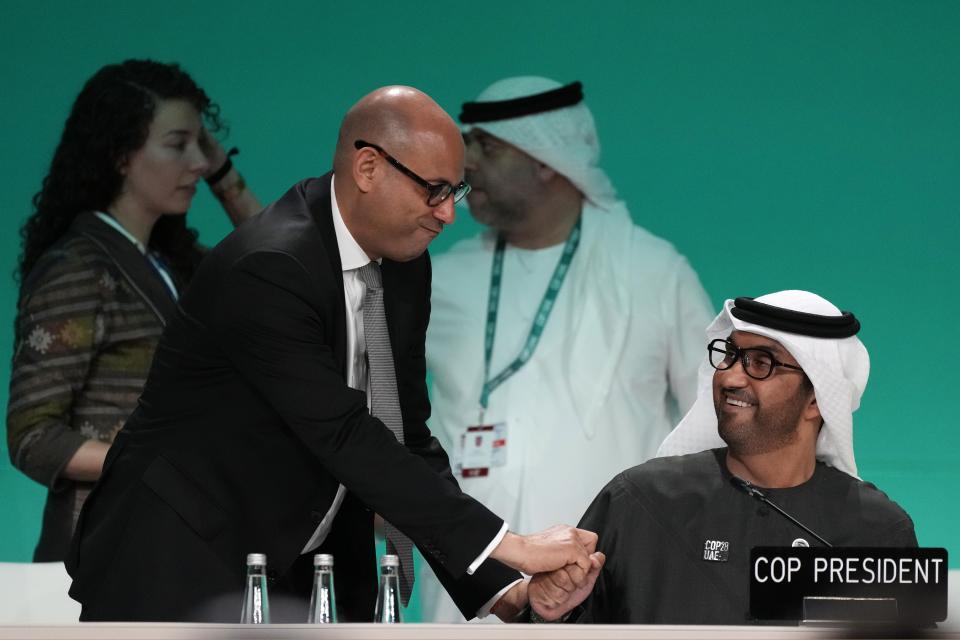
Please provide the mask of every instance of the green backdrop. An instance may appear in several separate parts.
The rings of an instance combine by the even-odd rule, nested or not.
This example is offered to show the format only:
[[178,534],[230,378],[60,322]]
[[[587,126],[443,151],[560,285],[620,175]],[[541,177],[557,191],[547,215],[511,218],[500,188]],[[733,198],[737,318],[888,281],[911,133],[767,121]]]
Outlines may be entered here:
[[[959,437],[954,408],[960,353],[957,334],[960,221],[960,3],[951,1],[719,2],[566,2],[555,0],[451,2],[167,2],[2,0],[0,32],[2,163],[0,262],[0,362],[10,362],[16,291],[11,275],[19,249],[18,231],[48,165],[69,107],[85,79],[103,64],[137,56],[180,62],[221,106],[233,129],[228,142],[242,148],[236,162],[264,203],[278,197],[293,181],[328,170],[339,117],[358,97],[381,84],[410,83],[431,93],[452,114],[490,82],[509,75],[538,74],[564,81],[581,80],[598,124],[605,166],[639,224],[669,239],[689,257],[718,308],[724,298],[795,287],[813,290],[856,312],[874,365],[863,407],[856,416],[856,452],[862,475],[884,489],[914,517],[921,545],[949,547],[952,567],[958,567]],[[0,561],[27,561],[37,537],[44,491],[7,464],[6,445],[0,443]],[[201,193],[189,215],[206,243],[215,243],[230,227],[208,193]],[[434,253],[478,229],[463,209],[457,222],[434,243]],[[0,403],[6,405],[9,369],[0,366]]]

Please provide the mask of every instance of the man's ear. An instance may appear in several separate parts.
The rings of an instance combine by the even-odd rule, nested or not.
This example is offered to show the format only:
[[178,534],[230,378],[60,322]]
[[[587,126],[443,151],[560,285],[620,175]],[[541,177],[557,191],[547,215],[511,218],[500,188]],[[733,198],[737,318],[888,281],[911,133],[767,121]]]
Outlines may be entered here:
[[546,164],[540,163],[537,170],[537,176],[542,183],[547,183],[551,181],[557,174],[557,172]]
[[376,151],[369,147],[364,147],[357,152],[354,158],[352,166],[352,171],[353,177],[358,189],[363,193],[367,193],[371,190],[378,177],[380,164],[378,156]]
[[823,420],[816,397],[815,392],[811,389],[809,401],[804,409],[803,416],[804,419],[810,421],[815,421],[821,423]]

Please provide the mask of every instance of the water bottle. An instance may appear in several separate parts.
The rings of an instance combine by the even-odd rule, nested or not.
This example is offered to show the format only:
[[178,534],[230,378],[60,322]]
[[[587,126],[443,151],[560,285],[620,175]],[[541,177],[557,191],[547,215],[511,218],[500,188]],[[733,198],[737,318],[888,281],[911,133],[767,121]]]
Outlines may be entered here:
[[247,571],[246,582],[241,619],[241,623],[252,624],[270,624],[270,619],[266,572],[266,554],[252,553],[247,556]]
[[336,619],[333,577],[333,556],[329,554],[316,554],[313,559],[314,571],[313,586],[307,623],[316,624],[335,623]]
[[379,590],[374,613],[374,623],[401,623],[399,579],[399,556],[387,554],[382,556],[380,566],[380,577]]

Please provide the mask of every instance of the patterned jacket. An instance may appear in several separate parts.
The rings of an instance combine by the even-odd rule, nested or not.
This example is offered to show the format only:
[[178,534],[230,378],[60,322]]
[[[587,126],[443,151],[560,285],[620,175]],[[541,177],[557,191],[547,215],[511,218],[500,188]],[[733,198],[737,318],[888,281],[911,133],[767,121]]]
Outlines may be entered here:
[[22,286],[18,309],[7,420],[8,447],[13,464],[28,476],[49,488],[35,561],[56,561],[64,558],[80,509],[93,484],[70,481],[58,476],[80,446],[89,439],[111,442],[135,407],[148,374],[155,349],[167,318],[173,314],[176,302],[154,268],[134,244],[92,213],[80,214],[63,238],[43,255]]

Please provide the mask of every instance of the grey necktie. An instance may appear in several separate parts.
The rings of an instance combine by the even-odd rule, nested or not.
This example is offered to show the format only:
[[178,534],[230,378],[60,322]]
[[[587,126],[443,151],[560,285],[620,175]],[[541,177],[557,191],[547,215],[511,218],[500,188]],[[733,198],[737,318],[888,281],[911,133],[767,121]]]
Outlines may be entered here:
[[[370,262],[358,270],[358,275],[367,288],[362,305],[364,334],[368,364],[371,414],[381,420],[396,437],[400,443],[404,444],[403,421],[400,406],[393,357],[384,310],[383,293],[380,265],[376,262]],[[414,570],[411,540],[385,519],[385,533],[388,553],[398,555],[400,562],[400,585],[401,599],[404,606],[408,604],[414,581]]]

